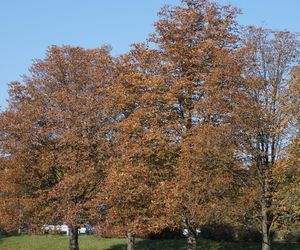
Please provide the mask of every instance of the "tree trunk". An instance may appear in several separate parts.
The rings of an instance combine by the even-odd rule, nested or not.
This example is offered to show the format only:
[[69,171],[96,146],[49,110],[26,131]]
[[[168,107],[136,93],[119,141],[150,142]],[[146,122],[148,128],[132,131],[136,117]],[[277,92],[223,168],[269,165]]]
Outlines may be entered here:
[[128,232],[127,235],[127,250],[134,250],[135,241],[135,237],[134,233],[130,232]]
[[271,226],[273,218],[272,212],[270,211],[271,203],[270,199],[264,197],[262,200],[262,233],[263,239],[262,246],[262,250],[270,250],[271,248],[271,240],[270,236],[271,230]]
[[263,184],[261,198],[261,202],[262,230],[262,250],[270,250],[271,248],[271,226],[273,222],[274,216],[273,218],[272,205],[272,191],[270,187],[271,180],[269,176],[270,176],[269,171],[270,165],[268,164],[267,155],[266,157],[264,169]]
[[266,208],[261,208],[263,209],[262,214],[262,233],[263,239],[262,246],[262,250],[270,250],[271,245],[270,234],[270,223],[269,218],[268,211],[266,211]]
[[69,230],[69,250],[79,250],[78,239],[78,227],[70,227]]
[[197,243],[195,235],[191,232],[189,230],[187,237],[187,250],[196,250],[197,248]]

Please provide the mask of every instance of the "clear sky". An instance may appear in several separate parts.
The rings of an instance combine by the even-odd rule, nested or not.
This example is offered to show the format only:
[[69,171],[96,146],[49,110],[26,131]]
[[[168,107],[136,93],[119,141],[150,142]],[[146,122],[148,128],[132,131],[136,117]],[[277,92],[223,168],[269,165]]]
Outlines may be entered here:
[[[32,59],[43,57],[47,47],[54,44],[59,45],[65,44],[90,48],[98,47],[104,44],[110,44],[113,48],[113,54],[119,54],[128,51],[130,44],[134,42],[142,42],[153,29],[153,24],[156,19],[156,13],[164,3],[178,3],[178,0],[42,0],[0,0],[0,106],[5,107],[7,96],[7,83],[14,80],[20,80],[20,75],[25,74],[32,63]],[[275,29],[287,29],[294,32],[300,32],[300,0],[217,0],[221,3],[229,3],[242,9],[243,13],[239,18],[240,23],[247,25],[253,24]]]

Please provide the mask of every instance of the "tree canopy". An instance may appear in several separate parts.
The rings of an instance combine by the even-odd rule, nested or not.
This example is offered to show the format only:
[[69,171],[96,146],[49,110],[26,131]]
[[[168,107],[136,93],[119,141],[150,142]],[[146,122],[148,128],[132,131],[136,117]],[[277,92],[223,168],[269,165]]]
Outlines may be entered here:
[[187,229],[188,250],[195,250],[200,229],[207,224],[221,223],[239,226],[258,227],[263,237],[263,250],[270,250],[272,230],[278,226],[297,221],[299,217],[299,67],[299,43],[297,35],[286,31],[275,31],[254,27],[240,27],[236,18],[240,11],[228,5],[224,6],[207,0],[182,0],[179,6],[164,6],[158,14],[159,18],[155,25],[155,30],[144,43],[133,44],[129,52],[119,56],[111,56],[109,45],[94,49],[66,46],[50,46],[44,59],[35,60],[28,75],[20,82],[11,82],[9,86],[9,107],[0,114],[0,167],[2,174],[0,198],[0,228],[8,231],[17,230],[25,225],[33,231],[38,231],[43,224],[67,224],[70,228],[70,250],[78,249],[78,228],[85,223],[97,224],[101,219],[120,235],[129,235],[129,250],[133,249],[134,236],[144,236],[166,229]]

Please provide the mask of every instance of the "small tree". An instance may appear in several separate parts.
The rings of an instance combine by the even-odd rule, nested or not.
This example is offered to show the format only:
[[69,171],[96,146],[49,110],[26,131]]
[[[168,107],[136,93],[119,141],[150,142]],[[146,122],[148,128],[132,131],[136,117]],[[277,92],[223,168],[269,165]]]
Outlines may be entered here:
[[277,223],[281,228],[284,227],[289,230],[293,225],[299,225],[300,207],[299,187],[300,147],[300,84],[300,72],[299,67],[294,67],[292,71],[292,76],[289,84],[290,96],[291,100],[286,108],[290,114],[293,122],[291,128],[290,133],[293,134],[293,139],[288,148],[286,156],[279,162],[278,166],[275,170],[275,178],[278,184],[278,187],[274,195],[275,216],[279,218]]
[[273,196],[277,189],[278,184],[275,177],[274,179],[275,170],[285,154],[285,148],[289,144],[292,135],[291,131],[293,118],[287,108],[291,101],[292,92],[289,91],[291,70],[299,59],[299,43],[296,35],[285,31],[276,32],[259,28],[249,27],[246,31],[243,38],[243,42],[245,54],[245,69],[243,74],[245,78],[244,94],[246,94],[243,112],[241,112],[237,121],[241,128],[241,152],[244,152],[245,160],[251,169],[252,181],[252,185],[249,190],[254,189],[257,196],[253,201],[259,204],[260,210],[260,215],[257,215],[261,223],[261,230],[263,237],[263,242],[262,246],[263,250],[269,250],[271,243],[271,232],[277,217],[274,216]]

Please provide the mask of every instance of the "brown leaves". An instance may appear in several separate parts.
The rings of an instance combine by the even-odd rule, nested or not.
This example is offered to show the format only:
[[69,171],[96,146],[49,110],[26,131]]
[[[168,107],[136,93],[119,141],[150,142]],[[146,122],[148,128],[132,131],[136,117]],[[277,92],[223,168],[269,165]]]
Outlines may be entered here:
[[106,90],[109,86],[113,77],[113,62],[106,48],[91,50],[86,50],[79,48],[52,46],[48,51],[45,59],[36,61],[30,70],[31,75],[24,78],[24,84],[12,84],[10,91],[13,102],[10,109],[1,114],[1,125],[3,150],[17,172],[16,176],[12,176],[11,181],[20,185],[23,195],[34,200],[34,202],[30,202],[28,208],[20,207],[25,217],[27,212],[36,215],[36,221],[30,221],[36,224],[59,220],[67,222],[71,225],[88,222],[87,212],[83,205],[97,193],[104,175],[104,164],[103,160],[109,144],[110,121],[112,113],[108,108],[106,97]]
[[[289,141],[291,129],[297,126],[299,92],[296,67],[292,81],[286,78],[298,58],[298,43],[295,35],[287,32],[275,32],[251,27],[241,36],[237,29],[236,16],[239,10],[204,0],[182,0],[180,6],[162,8],[155,26],[155,32],[145,44],[134,44],[129,53],[116,58],[109,55],[109,48],[88,49],[66,46],[61,47],[53,46],[48,49],[45,59],[35,61],[30,70],[31,74],[23,79],[23,83],[13,82],[10,86],[10,107],[0,116],[0,147],[5,161],[3,187],[0,198],[4,201],[1,211],[12,211],[20,214],[26,223],[64,222],[74,226],[99,219],[98,204],[105,205],[106,222],[118,230],[138,231],[144,234],[153,231],[158,231],[166,227],[180,227],[184,221],[195,229],[207,223],[233,220],[239,216],[248,221],[255,217],[259,204],[269,203],[263,211],[271,212],[273,195],[276,190],[276,172],[280,167],[285,168],[280,159],[285,151],[279,146]],[[298,160],[295,153],[290,153],[293,164]],[[12,214],[8,214],[4,223],[11,223]],[[245,205],[249,208],[245,214]]]

